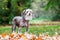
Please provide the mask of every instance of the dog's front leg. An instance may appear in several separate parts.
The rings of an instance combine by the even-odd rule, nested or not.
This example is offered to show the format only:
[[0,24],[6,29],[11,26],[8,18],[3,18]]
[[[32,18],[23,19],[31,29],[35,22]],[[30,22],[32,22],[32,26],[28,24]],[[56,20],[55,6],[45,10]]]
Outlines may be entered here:
[[28,26],[26,26],[26,32],[28,32]]
[[21,34],[22,32],[21,33],[22,27],[20,27],[22,26],[18,27],[18,34]]
[[26,32],[28,32],[29,24],[27,20],[26,27]]
[[25,34],[29,33],[28,32],[28,28],[29,26],[27,24]]

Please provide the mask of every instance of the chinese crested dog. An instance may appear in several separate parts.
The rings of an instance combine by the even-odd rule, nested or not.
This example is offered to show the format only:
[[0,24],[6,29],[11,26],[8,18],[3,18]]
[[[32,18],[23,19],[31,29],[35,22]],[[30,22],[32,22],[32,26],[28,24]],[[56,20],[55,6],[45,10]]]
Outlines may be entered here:
[[24,26],[26,28],[26,32],[28,32],[29,22],[29,20],[32,20],[32,13],[33,13],[31,9],[25,9],[27,10],[23,10],[23,13],[22,11],[21,16],[17,16],[13,18],[12,25],[12,32],[16,32],[16,25],[18,28],[18,33],[22,32],[21,31],[21,28]]

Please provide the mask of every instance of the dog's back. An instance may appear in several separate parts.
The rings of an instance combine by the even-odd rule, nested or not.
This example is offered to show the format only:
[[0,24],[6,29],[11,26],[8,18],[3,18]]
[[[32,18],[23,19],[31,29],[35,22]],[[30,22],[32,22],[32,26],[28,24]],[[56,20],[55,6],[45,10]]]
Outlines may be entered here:
[[22,25],[23,25],[23,18],[21,16],[17,16],[13,18],[13,23],[14,21],[17,26]]
[[13,18],[13,22],[15,20],[19,21],[23,19],[21,16],[17,16]]

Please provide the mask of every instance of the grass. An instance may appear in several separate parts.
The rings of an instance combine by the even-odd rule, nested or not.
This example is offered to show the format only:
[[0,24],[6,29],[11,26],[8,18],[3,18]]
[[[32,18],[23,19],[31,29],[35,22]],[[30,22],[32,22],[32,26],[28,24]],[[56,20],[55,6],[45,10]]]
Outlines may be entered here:
[[[59,36],[60,34],[60,25],[51,26],[45,25],[41,26],[30,26],[29,29],[29,33],[32,33],[38,35],[41,33],[49,33],[47,34],[52,35],[56,32],[58,32]],[[11,28],[11,26],[0,26],[0,34],[5,33],[10,33],[8,34],[12,33]],[[22,28],[22,32],[24,33],[25,29],[26,28]],[[17,27],[17,29],[16,32],[18,29]]]

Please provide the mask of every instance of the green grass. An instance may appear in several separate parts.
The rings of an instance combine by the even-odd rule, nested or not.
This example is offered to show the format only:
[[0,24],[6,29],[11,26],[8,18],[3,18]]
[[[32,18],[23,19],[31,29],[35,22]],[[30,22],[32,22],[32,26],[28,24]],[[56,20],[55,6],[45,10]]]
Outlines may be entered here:
[[[29,29],[29,33],[32,33],[38,35],[41,33],[47,33],[47,31],[49,35],[53,35],[55,32],[59,32],[57,33],[60,34],[60,25],[50,26],[45,25],[43,26],[30,26]],[[4,27],[6,26],[1,26],[0,29],[0,34],[5,33],[5,32],[8,33],[12,33],[11,30],[11,26],[8,26]],[[22,28],[22,32],[24,33],[25,29],[26,28]],[[17,27],[17,29],[16,32],[18,29]]]

